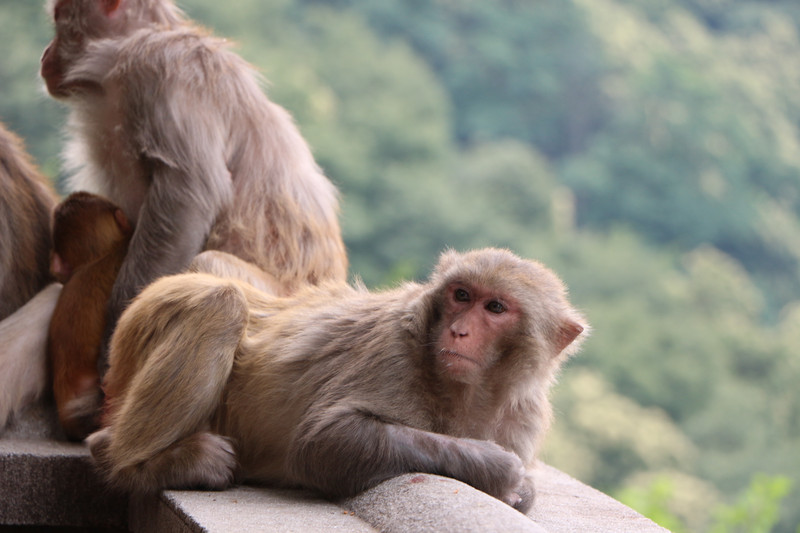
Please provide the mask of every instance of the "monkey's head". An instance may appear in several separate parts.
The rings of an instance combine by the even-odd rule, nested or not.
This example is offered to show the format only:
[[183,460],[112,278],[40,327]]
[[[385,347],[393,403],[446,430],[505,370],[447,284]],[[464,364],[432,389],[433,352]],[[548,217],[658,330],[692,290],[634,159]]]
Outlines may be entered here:
[[41,60],[41,76],[45,80],[49,94],[57,98],[67,98],[74,89],[87,89],[87,82],[69,78],[68,74],[73,65],[84,56],[91,41],[106,38],[119,38],[129,35],[138,29],[151,25],[159,25],[167,27],[182,23],[183,18],[181,13],[171,0],[47,0],[47,11],[51,13],[55,29],[55,36],[43,53]]
[[77,192],[70,195],[55,208],[53,216],[53,252],[51,258],[51,271],[60,282],[67,282],[75,268],[105,255],[128,241],[132,235],[133,228],[120,208],[104,198],[87,192]]
[[584,319],[567,301],[565,286],[553,272],[537,262],[524,260],[505,250],[485,249],[462,254],[451,251],[443,253],[431,277],[433,320],[431,341],[435,348],[435,366],[439,375],[454,381],[470,384],[482,383],[493,374],[519,373],[520,378],[553,372],[567,356],[577,351],[579,335],[589,328]]

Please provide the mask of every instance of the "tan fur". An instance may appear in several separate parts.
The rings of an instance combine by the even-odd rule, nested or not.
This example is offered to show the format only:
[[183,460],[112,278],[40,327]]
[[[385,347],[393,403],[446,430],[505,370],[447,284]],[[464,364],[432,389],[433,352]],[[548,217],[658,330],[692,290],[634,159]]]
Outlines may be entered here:
[[286,296],[287,292],[277,279],[262,270],[251,263],[244,261],[233,255],[224,252],[209,250],[202,253],[195,257],[187,270],[191,272],[212,274],[218,277],[228,279],[235,279],[247,282],[262,291],[279,296]]
[[122,0],[114,12],[106,15],[99,0],[74,0],[51,3],[57,34],[42,58],[42,74],[52,95],[66,101],[72,109],[68,127],[72,137],[65,153],[70,173],[69,187],[99,193],[122,207],[137,229],[112,294],[109,319],[112,325],[131,297],[157,277],[182,271],[201,250],[222,250],[249,261],[273,276],[284,292],[292,292],[303,284],[346,279],[347,261],[339,225],[337,190],[319,169],[288,112],[267,99],[252,68],[229,49],[227,42],[191,25],[170,0]]
[[[547,393],[564,358],[575,351],[589,326],[567,301],[564,285],[545,267],[501,250],[490,249],[462,254],[447,252],[427,284],[410,284],[376,294],[337,283],[305,288],[290,297],[275,297],[240,281],[203,274],[186,274],[160,279],[144,291],[123,315],[111,343],[111,365],[106,382],[110,400],[107,427],[89,438],[91,452],[110,482],[127,490],[148,491],[164,487],[225,486],[233,477],[270,484],[307,486],[330,496],[351,495],[391,476],[410,471],[432,472],[459,478],[523,510],[532,504],[532,482],[522,466],[531,463],[551,415]],[[437,363],[439,334],[453,323],[444,303],[451,285],[455,282],[517,304],[517,311],[481,346],[487,362],[477,383],[464,383]],[[574,342],[564,348],[564,327],[572,330]]]
[[56,202],[56,194],[48,181],[38,170],[27,153],[21,140],[0,123],[0,321],[18,309],[49,283],[53,280],[49,273],[50,227],[51,211]]

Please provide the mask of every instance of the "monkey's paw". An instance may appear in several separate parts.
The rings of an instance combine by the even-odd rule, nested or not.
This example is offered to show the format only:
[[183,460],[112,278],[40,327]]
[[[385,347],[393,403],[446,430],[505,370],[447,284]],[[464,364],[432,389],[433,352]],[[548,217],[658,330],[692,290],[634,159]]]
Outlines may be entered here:
[[185,483],[195,488],[202,488],[210,490],[222,490],[232,485],[237,464],[235,453],[231,440],[218,435],[206,432],[196,434],[197,453],[193,472],[189,472],[190,476]]
[[507,495],[501,498],[504,502],[510,505],[522,513],[527,513],[533,505],[535,494],[533,477],[529,472],[524,472],[517,486]]
[[110,461],[107,453],[110,443],[110,430],[106,427],[89,435],[85,440],[89,448],[91,454],[95,462],[99,468],[106,470],[110,468]]
[[532,481],[526,481],[527,473],[521,460],[516,454],[508,451],[499,445],[490,441],[467,439],[461,439],[462,450],[466,452],[464,477],[454,476],[495,497],[514,507],[520,509],[522,505],[529,507],[533,495]]

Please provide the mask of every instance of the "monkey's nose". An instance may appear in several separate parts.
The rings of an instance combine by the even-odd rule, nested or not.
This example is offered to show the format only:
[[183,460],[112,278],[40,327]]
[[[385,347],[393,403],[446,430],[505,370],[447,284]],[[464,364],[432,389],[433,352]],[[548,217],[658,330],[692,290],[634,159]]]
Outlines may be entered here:
[[450,330],[453,337],[456,338],[461,337],[465,337],[469,334],[468,333],[465,329],[457,328],[453,326],[451,326]]

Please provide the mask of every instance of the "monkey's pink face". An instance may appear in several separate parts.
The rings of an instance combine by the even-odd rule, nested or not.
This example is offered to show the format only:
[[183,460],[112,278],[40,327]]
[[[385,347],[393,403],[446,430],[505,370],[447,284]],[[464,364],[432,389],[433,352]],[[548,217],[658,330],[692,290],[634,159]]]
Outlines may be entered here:
[[459,283],[452,283],[447,289],[441,328],[436,346],[436,360],[438,371],[456,381],[474,383],[480,380],[484,371],[496,360],[498,341],[515,328],[520,316],[519,306],[512,298],[480,287]]

